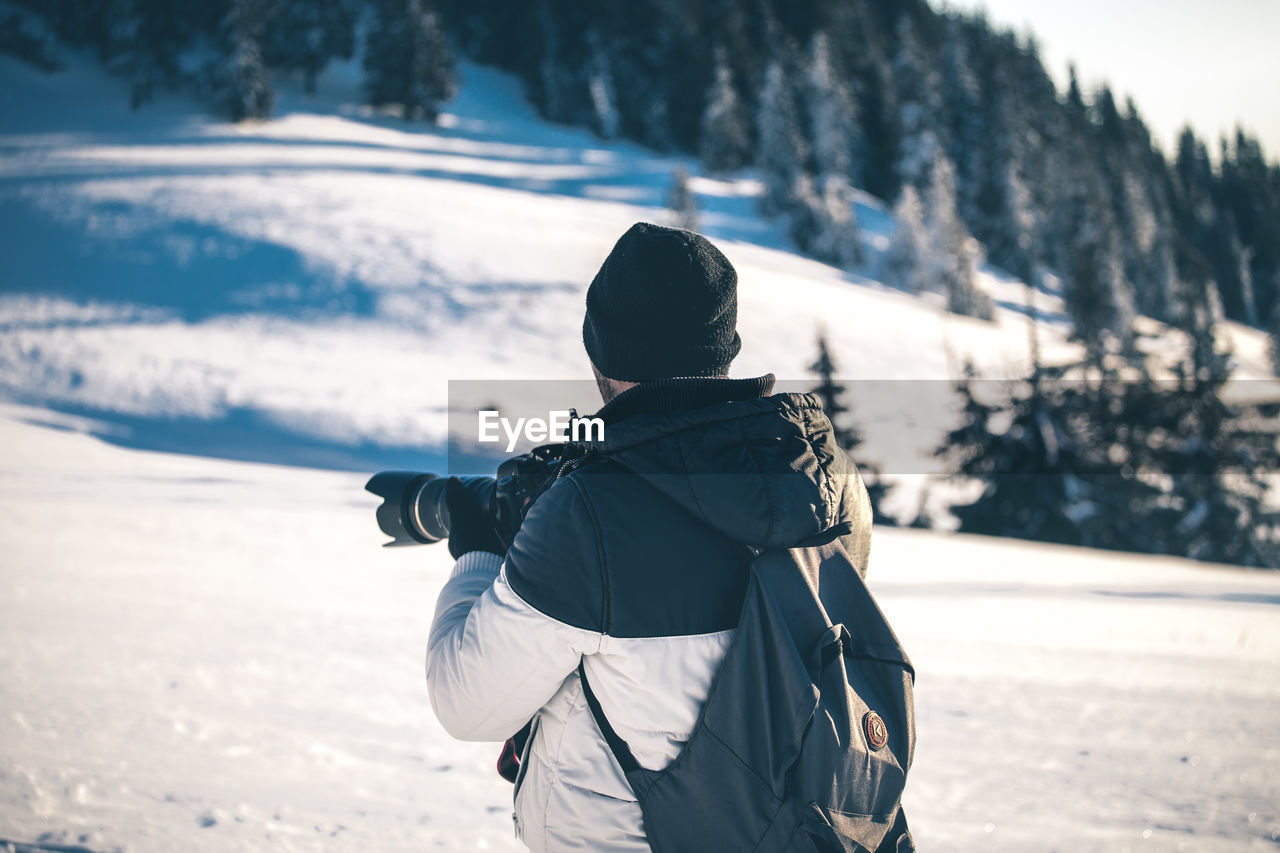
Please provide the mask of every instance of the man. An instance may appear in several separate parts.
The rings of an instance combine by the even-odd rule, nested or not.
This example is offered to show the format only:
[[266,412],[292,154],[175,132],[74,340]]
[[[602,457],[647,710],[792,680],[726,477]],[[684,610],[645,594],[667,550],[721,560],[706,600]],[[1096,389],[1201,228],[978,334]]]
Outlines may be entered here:
[[533,851],[647,851],[641,808],[588,708],[578,670],[580,660],[604,714],[644,769],[666,768],[688,739],[737,624],[749,574],[746,544],[764,550],[841,538],[857,569],[865,574],[871,523],[870,503],[860,478],[836,443],[831,425],[812,395],[770,394],[774,378],[727,379],[729,365],[738,352],[736,272],[718,248],[694,233],[639,223],[621,237],[589,287],[583,337],[603,398],[604,441],[593,445],[600,458],[563,475],[534,503],[508,553],[462,490],[449,491],[454,571],[441,594],[429,640],[427,673],[431,704],[446,730],[459,739],[502,741],[532,719],[532,731],[515,787],[516,832]]

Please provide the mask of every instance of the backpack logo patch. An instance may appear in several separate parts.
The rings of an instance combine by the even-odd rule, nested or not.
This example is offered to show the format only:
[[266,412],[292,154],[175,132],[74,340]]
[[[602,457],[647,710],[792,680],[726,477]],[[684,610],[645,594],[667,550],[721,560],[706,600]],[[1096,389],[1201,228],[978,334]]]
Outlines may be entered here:
[[868,744],[872,750],[878,750],[884,747],[888,741],[888,733],[884,721],[879,714],[874,711],[870,711],[865,715],[863,723]]

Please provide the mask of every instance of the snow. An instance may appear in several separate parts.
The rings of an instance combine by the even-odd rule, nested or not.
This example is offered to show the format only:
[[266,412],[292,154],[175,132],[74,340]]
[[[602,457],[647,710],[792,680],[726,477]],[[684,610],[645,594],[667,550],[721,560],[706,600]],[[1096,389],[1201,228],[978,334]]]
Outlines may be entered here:
[[[13,449],[0,466],[0,744],[0,838],[133,851],[519,849],[510,832],[510,788],[493,770],[497,745],[455,743],[429,712],[422,672],[426,628],[451,560],[442,546],[381,550],[362,476],[134,450],[102,443],[86,420],[10,404],[0,407],[0,442]],[[905,802],[922,850],[1269,850],[1280,835],[1280,576],[1160,559],[923,532],[878,529],[873,538],[871,584],[917,667],[918,750]]]
[[[450,380],[590,379],[579,335],[585,289],[614,240],[635,220],[659,220],[673,169],[689,167],[706,230],[740,270],[742,352],[733,373],[804,381],[822,326],[848,379],[896,381],[862,406],[868,453],[905,473],[930,470],[925,457],[949,421],[945,381],[969,358],[988,376],[1018,376],[1028,357],[1024,286],[992,269],[981,280],[999,307],[993,324],[947,315],[933,302],[792,254],[779,228],[753,214],[759,184],[749,174],[723,180],[697,175],[696,164],[537,120],[509,77],[472,65],[439,127],[411,126],[359,107],[353,68],[326,73],[315,101],[285,90],[275,121],[227,126],[176,96],[131,115],[124,87],[73,56],[65,73],[49,76],[0,60],[0,430],[0,839],[83,845],[95,851],[513,849],[508,786],[492,772],[496,746],[455,743],[438,728],[425,702],[422,643],[450,559],[442,547],[380,551],[365,474],[389,465],[442,469]],[[1269,850],[1280,837],[1280,577],[1157,559],[920,532],[876,530],[872,583],[917,665],[920,744],[906,803],[923,850]],[[1039,343],[1050,360],[1073,354],[1059,300],[1051,289],[1034,293]],[[1261,335],[1229,323],[1241,376],[1269,378]],[[872,250],[882,250],[894,223],[880,201],[860,194],[857,212]],[[1148,348],[1172,354],[1178,336],[1144,320]]]

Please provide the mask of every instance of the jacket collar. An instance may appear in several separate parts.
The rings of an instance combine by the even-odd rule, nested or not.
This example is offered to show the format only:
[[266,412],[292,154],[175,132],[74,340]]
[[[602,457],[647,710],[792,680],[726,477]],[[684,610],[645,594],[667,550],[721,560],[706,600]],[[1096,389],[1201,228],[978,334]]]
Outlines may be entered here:
[[739,379],[708,377],[682,377],[653,380],[641,383],[623,392],[604,405],[596,414],[607,426],[639,414],[696,408],[723,403],[755,399],[767,396],[771,393],[775,380],[773,373],[758,377]]

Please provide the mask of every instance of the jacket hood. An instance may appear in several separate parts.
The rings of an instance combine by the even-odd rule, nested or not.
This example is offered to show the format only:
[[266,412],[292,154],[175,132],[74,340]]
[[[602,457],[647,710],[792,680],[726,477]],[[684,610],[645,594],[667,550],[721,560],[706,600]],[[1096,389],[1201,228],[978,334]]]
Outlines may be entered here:
[[754,379],[676,379],[641,385],[622,393],[597,414],[605,421],[604,441],[593,446],[732,539],[762,549],[785,548],[825,541],[857,531],[870,531],[871,513],[866,491],[854,466],[837,444],[832,426],[815,394],[767,394],[773,383],[773,375]]

